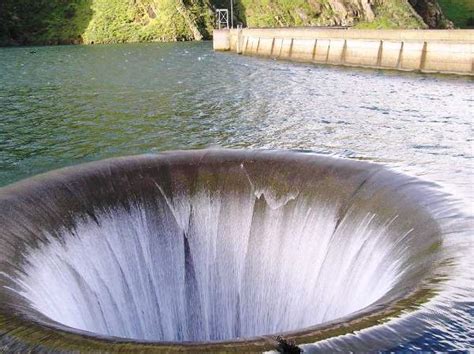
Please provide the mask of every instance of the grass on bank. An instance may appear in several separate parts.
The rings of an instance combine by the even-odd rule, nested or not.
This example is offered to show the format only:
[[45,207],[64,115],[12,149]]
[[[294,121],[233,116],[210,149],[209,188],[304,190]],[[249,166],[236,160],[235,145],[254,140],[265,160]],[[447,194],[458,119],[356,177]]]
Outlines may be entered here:
[[438,0],[439,3],[446,17],[453,22],[456,27],[463,28],[474,28],[474,0]]
[[[190,40],[195,37],[196,29],[206,38],[210,38],[214,21],[213,9],[228,7],[229,0],[0,0],[0,44],[54,44],[77,43],[117,43],[126,42]],[[339,10],[332,0],[235,0],[235,21],[245,23],[251,27],[322,26],[341,25],[353,25],[357,28],[376,29],[409,28],[426,28],[425,24],[409,5],[407,0],[388,0],[374,3],[373,10],[376,16],[373,22],[358,22],[356,4],[346,3],[355,13],[351,15]],[[469,24],[474,28],[474,0],[438,0],[446,14],[459,28]]]
[[72,0],[68,1],[60,0],[39,0],[35,1],[27,0],[0,0],[0,44],[3,42],[11,42],[19,44],[52,44],[73,43],[81,41],[81,37],[93,15],[91,8],[92,0]]
[[402,28],[425,28],[426,26],[410,6],[406,0],[393,0],[374,5],[373,7],[376,18],[373,22],[357,22],[357,17],[352,21],[347,19],[344,14],[336,13],[328,0],[261,0],[257,1],[253,0],[239,0],[240,6],[245,12],[247,20],[247,25],[251,27],[274,27],[307,26],[354,25],[356,28],[379,29]]
[[401,28],[414,29],[425,28],[427,27],[415,13],[406,0],[392,0],[385,3],[384,6],[379,6],[375,7],[374,12],[376,16],[374,21],[370,22],[360,22],[354,27],[361,29],[394,29]]
[[84,43],[113,43],[130,42],[153,41],[166,41],[189,40],[193,38],[193,34],[182,15],[176,11],[176,0],[163,0],[159,1],[149,0],[136,0],[133,2],[118,0],[96,1],[93,2],[92,8],[94,15],[89,25],[83,35]]
[[[190,21],[207,39],[212,31],[213,19],[213,14],[208,5],[208,0],[0,0],[0,44],[47,44],[90,43],[111,43],[153,41],[173,41],[194,39],[193,33],[190,27]],[[179,3],[181,12],[177,11]]]
[[240,0],[240,7],[245,13],[247,21],[247,25],[251,27],[280,27],[301,26],[320,25],[326,21],[330,20],[333,14],[330,8],[327,4],[327,0],[312,1],[304,0],[262,0],[258,1],[250,0]]

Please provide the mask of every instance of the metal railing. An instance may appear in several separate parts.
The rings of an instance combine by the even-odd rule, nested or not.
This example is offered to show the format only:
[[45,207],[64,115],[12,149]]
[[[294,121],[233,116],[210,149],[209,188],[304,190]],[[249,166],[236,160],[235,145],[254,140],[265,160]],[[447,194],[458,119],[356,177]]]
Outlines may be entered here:
[[228,29],[229,27],[229,14],[228,9],[216,9],[216,25],[217,29],[220,29],[224,28]]

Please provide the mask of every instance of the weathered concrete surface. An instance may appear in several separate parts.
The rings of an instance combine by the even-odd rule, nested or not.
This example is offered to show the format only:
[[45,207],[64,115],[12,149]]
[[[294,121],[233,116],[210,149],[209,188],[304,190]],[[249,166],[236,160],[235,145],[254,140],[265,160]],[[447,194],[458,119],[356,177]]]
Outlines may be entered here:
[[214,30],[213,37],[213,46],[214,50],[219,51],[231,50],[230,49],[230,30],[228,29],[224,29],[220,30]]
[[219,51],[231,50],[240,54],[264,56],[281,59],[327,64],[368,67],[372,68],[468,75],[474,75],[474,30],[366,30],[342,29],[287,28],[280,29],[242,29],[220,30],[214,31],[214,49]]

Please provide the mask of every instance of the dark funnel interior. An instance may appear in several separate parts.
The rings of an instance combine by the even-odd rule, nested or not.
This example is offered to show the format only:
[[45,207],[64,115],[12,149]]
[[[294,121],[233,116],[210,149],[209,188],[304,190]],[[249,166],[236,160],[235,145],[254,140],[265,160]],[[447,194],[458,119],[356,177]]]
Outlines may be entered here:
[[26,321],[37,327],[92,336],[118,337],[142,341],[206,342],[298,331],[336,321],[345,321],[378,309],[413,292],[431,270],[440,238],[439,226],[426,207],[430,197],[424,184],[375,164],[324,157],[313,154],[220,150],[167,153],[107,160],[51,172],[0,190],[0,315],[12,321]]

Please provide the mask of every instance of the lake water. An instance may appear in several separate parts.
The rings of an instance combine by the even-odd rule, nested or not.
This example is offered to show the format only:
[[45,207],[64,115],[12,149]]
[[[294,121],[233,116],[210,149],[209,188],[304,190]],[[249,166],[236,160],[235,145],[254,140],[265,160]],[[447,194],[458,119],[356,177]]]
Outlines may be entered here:
[[[166,150],[221,147],[261,149],[286,149],[310,151],[352,159],[373,161],[438,184],[463,206],[467,214],[473,215],[474,187],[472,116],[474,112],[474,82],[469,78],[298,64],[213,52],[211,43],[180,43],[176,44],[130,44],[124,45],[0,48],[0,186],[59,167],[115,156],[158,152]],[[465,306],[455,313],[460,322],[447,323],[445,328],[436,328],[412,343],[401,343],[399,349],[434,349],[441,350],[473,348],[472,335],[473,304],[465,299]]]

